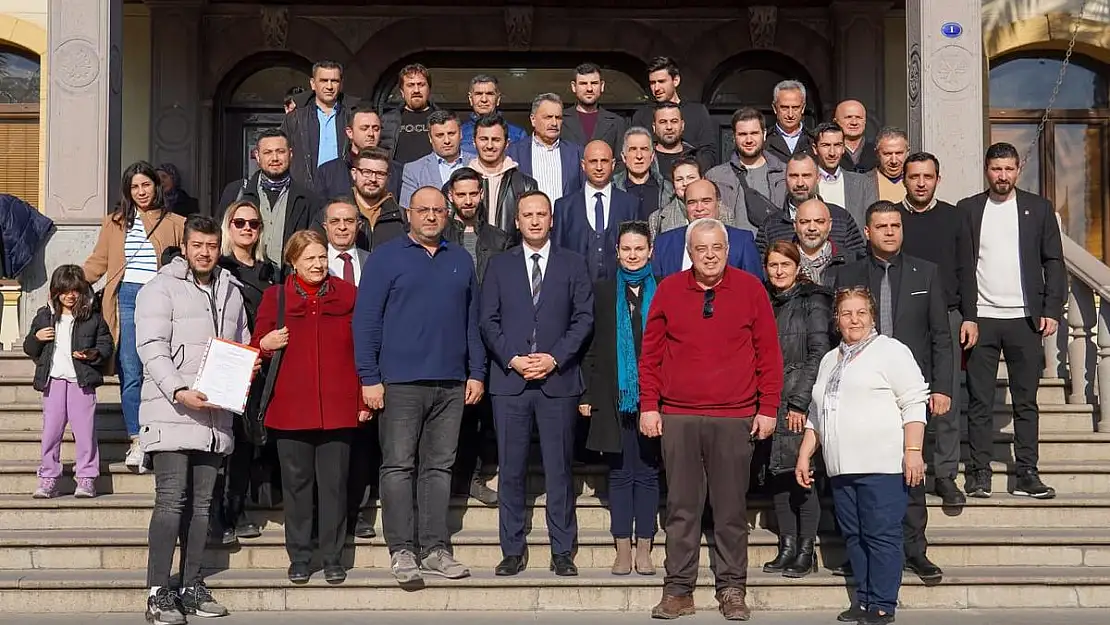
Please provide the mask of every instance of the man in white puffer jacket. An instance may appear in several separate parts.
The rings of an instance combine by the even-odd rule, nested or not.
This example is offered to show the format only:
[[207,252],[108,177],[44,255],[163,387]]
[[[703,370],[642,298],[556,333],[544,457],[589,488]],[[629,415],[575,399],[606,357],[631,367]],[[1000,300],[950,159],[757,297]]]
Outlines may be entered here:
[[[149,622],[171,625],[185,624],[185,613],[205,617],[226,616],[227,610],[213,599],[199,574],[209,525],[209,510],[218,470],[233,447],[232,414],[208,404],[203,394],[191,389],[210,338],[221,338],[246,344],[250,339],[241,286],[232,275],[216,266],[220,251],[221,228],[212,218],[197,215],[187,219],[183,236],[184,255],[164,264],[155,277],[138,294],[135,313],[138,354],[143,364],[144,376],[140,409],[140,444],[151,459],[155,476],[156,499],[150,524],[147,581],[150,589],[146,615]],[[182,542],[183,573],[179,581],[180,597],[170,588],[170,573],[178,535],[186,537]],[[183,519],[185,508],[192,512]]]

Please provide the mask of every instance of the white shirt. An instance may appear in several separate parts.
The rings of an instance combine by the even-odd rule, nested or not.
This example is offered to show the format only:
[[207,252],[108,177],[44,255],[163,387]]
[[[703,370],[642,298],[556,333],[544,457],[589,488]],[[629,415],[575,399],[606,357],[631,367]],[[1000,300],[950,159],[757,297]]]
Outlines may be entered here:
[[[328,268],[330,274],[341,279],[343,278],[344,261],[338,257],[341,251],[335,248],[329,243],[328,248]],[[369,253],[358,248],[352,248],[346,252],[351,256],[355,283],[356,287],[360,282],[363,265]]]
[[54,349],[50,373],[50,377],[76,382],[77,376],[72,355],[72,337],[74,325],[73,315],[61,314],[55,325]]
[[121,281],[126,283],[147,284],[157,273],[158,269],[157,256],[153,244],[149,239],[140,216],[136,215],[130,229],[126,232],[124,246],[125,270]]
[[539,190],[545,193],[553,203],[562,196],[563,190],[561,156],[559,148],[560,141],[556,140],[552,146],[545,145],[533,135],[531,143],[532,171],[532,177],[536,180]]
[[587,220],[591,229],[596,231],[597,227],[595,223],[595,207],[597,199],[595,196],[598,192],[602,194],[603,214],[603,229],[608,227],[610,219],[610,209],[612,193],[612,184],[608,183],[605,187],[598,189],[587,183],[584,188],[584,194],[586,202],[586,214]]
[[977,261],[976,274],[978,289],[978,311],[980,317],[1000,319],[1015,319],[1027,316],[1021,273],[1018,208],[1015,194],[1009,199],[998,204],[987,197],[983,217],[983,224],[990,224],[982,229]]
[[[848,474],[899,474],[903,473],[904,425],[911,422],[926,423],[926,407],[929,389],[909,348],[892,338],[880,334],[844,368],[836,397],[826,398],[826,390],[833,370],[840,356],[840,350],[835,348],[827,353],[821,361],[812,394],[806,427],[818,435],[828,475],[833,476]],[[834,405],[825,406],[830,399]]]
[[841,207],[847,207],[845,196],[845,177],[839,167],[828,179],[823,169],[819,176],[818,191],[821,198],[826,204],[834,204]]
[[525,264],[526,275],[528,283],[531,288],[531,279],[533,268],[533,262],[532,255],[537,253],[541,255],[538,261],[540,267],[541,283],[546,275],[546,269],[551,249],[550,238],[541,249],[535,249],[529,246],[526,242],[522,242],[522,247]]

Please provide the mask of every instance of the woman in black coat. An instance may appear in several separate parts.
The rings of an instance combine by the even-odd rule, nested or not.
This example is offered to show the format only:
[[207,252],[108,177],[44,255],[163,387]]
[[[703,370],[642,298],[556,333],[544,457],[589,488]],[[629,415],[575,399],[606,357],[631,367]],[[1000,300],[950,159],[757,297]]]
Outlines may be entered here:
[[[649,262],[651,253],[651,234],[647,222],[635,221],[620,224],[617,250],[618,268],[616,279],[598,282],[594,289],[594,333],[591,345],[583,360],[586,389],[580,400],[579,412],[591,419],[587,447],[605,454],[609,461],[609,504],[612,534],[616,545],[616,556],[611,572],[616,575],[629,575],[634,567],[641,575],[654,575],[656,571],[651,559],[651,546],[657,530],[657,515],[660,499],[658,474],[660,453],[657,441],[643,436],[639,431],[639,405],[638,364],[644,328],[656,284]],[[635,559],[632,553],[632,534],[636,537]]]
[[814,490],[800,488],[793,475],[809,409],[811,394],[821,359],[831,349],[832,292],[813,283],[800,272],[800,255],[795,243],[780,240],[770,246],[764,257],[767,286],[775,314],[784,364],[784,385],[776,430],[773,438],[769,466],[770,484],[779,531],[779,549],[777,557],[763,566],[766,573],[781,573],[786,577],[801,578],[816,570],[815,542],[820,514],[819,498]]
[[[260,528],[245,515],[245,505],[251,485],[251,471],[262,472],[267,463],[259,460],[265,438],[265,431],[258,411],[262,388],[266,377],[264,369],[255,378],[243,417],[235,420],[235,449],[226,461],[224,478],[227,498],[216,497],[213,502],[217,514],[210,515],[222,525],[219,533],[214,533],[213,538],[226,545],[235,543],[241,538],[254,538],[260,536]],[[239,282],[250,329],[253,333],[257,310],[266,289],[281,282],[280,267],[267,259],[260,242],[264,225],[259,209],[248,201],[238,201],[227,208],[222,220],[222,246],[219,267],[231,273]],[[270,477],[262,477],[254,480],[256,488],[273,487]]]

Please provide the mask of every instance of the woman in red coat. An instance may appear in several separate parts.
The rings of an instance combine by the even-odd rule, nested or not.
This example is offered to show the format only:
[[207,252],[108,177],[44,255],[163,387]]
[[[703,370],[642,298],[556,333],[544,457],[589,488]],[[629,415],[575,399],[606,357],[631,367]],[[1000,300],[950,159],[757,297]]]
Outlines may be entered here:
[[[273,431],[281,470],[285,516],[285,539],[290,562],[288,577],[294,583],[307,583],[311,573],[309,566],[313,553],[312,527],[315,519],[318,524],[318,544],[326,582],[339,584],[347,577],[340,560],[346,534],[347,506],[347,481],[351,436],[359,422],[369,419],[355,368],[351,322],[357,291],[353,285],[328,274],[327,244],[320,234],[310,231],[294,232],[286,246],[284,260],[295,272],[283,284],[268,288],[258,310],[253,342],[267,359],[281,353],[271,395],[264,400],[265,425]],[[285,297],[283,323],[279,328],[278,317],[281,296]],[[314,486],[318,494],[316,507],[313,500]]]

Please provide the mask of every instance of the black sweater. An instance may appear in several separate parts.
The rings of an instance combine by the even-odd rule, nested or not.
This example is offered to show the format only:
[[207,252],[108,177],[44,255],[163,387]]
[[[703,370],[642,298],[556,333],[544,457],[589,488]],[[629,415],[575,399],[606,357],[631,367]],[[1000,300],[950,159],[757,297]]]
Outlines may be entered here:
[[946,304],[949,310],[959,309],[965,320],[974,321],[977,317],[976,305],[977,299],[976,260],[971,234],[969,215],[948,203],[938,201],[933,208],[923,212],[910,211],[901,203],[904,239],[902,249],[904,253],[936,264],[943,285]]

